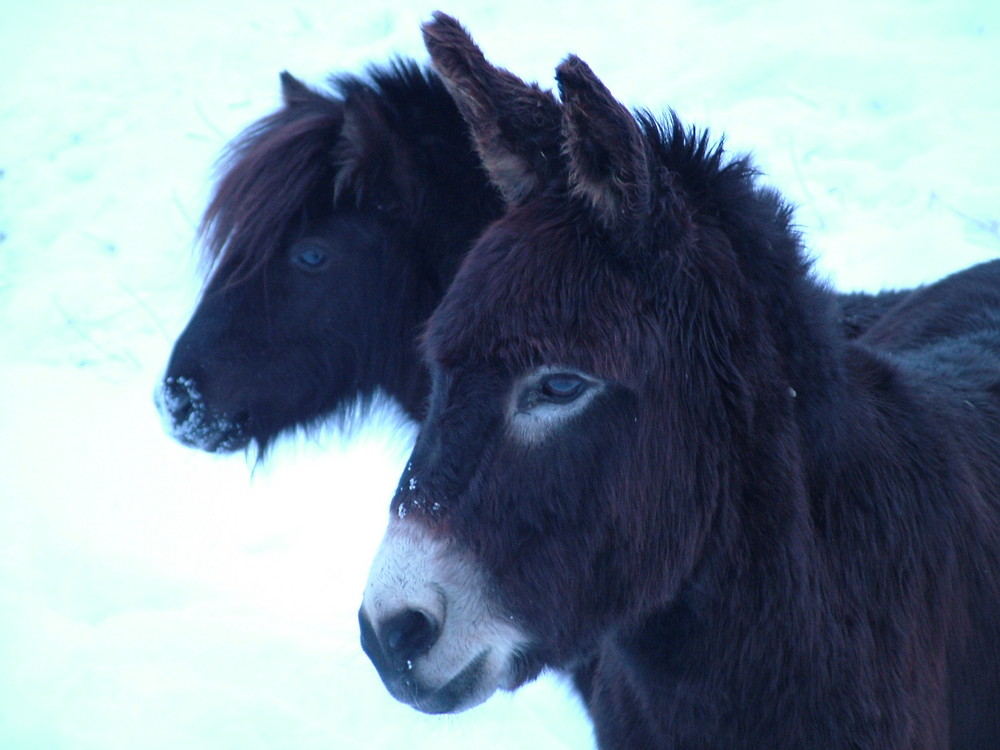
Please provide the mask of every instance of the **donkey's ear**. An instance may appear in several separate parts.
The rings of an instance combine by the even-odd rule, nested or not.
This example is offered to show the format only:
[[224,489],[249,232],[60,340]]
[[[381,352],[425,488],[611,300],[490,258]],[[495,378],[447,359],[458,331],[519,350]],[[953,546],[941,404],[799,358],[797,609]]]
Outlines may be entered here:
[[436,70],[448,88],[467,123],[486,170],[509,204],[515,205],[522,202],[550,177],[558,172],[560,163],[561,116],[559,105],[552,93],[528,84],[510,72],[491,65],[465,29],[455,19],[436,11],[433,20],[423,25],[424,40]]
[[309,101],[317,96],[312,90],[301,81],[287,71],[282,71],[280,75],[280,79],[282,98],[286,107],[292,107]]
[[643,136],[633,115],[614,98],[585,62],[575,56],[570,56],[557,68],[556,75],[563,103],[564,152],[568,162],[570,189],[587,199],[604,222],[610,226],[640,222],[649,214],[651,197],[650,173]]

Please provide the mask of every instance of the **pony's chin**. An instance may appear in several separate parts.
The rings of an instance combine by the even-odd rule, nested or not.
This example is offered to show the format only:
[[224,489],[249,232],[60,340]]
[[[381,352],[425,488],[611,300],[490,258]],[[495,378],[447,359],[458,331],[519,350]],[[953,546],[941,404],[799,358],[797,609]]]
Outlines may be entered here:
[[187,447],[193,448],[210,453],[230,453],[239,451],[244,449],[249,445],[251,438],[238,428],[230,429],[219,429],[212,425],[182,425],[181,428],[172,432],[173,437]]

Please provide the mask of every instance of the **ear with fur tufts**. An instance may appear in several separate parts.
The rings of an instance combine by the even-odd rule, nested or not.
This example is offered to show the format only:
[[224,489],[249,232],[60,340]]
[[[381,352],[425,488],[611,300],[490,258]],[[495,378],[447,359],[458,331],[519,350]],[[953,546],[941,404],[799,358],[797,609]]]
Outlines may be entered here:
[[561,117],[559,104],[551,93],[526,82],[509,72],[491,65],[465,29],[455,19],[436,11],[433,20],[423,25],[424,40],[437,72],[443,79],[467,122],[486,170],[509,204],[520,204],[560,168]]
[[575,56],[569,56],[555,71],[563,103],[564,151],[568,162],[570,189],[587,199],[601,219],[609,226],[640,223],[649,213],[651,198],[650,174],[643,136],[633,115],[614,98],[585,62]]
[[292,107],[300,104],[305,103],[318,97],[312,90],[301,81],[287,71],[282,71],[280,75],[280,81],[282,97],[284,103],[286,107]]
[[368,204],[378,210],[403,216],[416,210],[417,188],[413,183],[411,164],[412,158],[409,149],[387,120],[374,96],[362,88],[348,94],[344,104],[344,117],[339,141],[332,155],[338,167],[334,188],[334,202],[348,199],[351,195],[356,205]]

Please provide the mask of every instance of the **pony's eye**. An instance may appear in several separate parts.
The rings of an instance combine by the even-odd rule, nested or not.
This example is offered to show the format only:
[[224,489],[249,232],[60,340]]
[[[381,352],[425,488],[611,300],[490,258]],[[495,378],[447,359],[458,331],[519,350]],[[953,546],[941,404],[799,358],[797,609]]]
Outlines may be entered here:
[[555,403],[568,403],[574,400],[582,394],[586,388],[587,384],[581,377],[568,373],[559,373],[546,376],[539,384],[540,393],[545,400]]
[[293,263],[305,270],[314,271],[319,270],[324,267],[327,261],[328,257],[327,253],[317,245],[311,244],[300,249],[293,257]]

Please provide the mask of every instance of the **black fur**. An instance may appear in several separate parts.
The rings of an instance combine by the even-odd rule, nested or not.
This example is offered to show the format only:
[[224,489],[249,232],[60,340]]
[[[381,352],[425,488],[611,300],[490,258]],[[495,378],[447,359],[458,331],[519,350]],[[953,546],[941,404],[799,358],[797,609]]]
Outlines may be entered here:
[[501,197],[486,179],[455,105],[438,78],[407,61],[371,69],[364,78],[344,74],[331,79],[331,93],[313,91],[286,73],[281,76],[286,106],[247,129],[230,148],[222,177],[203,220],[204,247],[214,270],[189,324],[176,343],[157,400],[176,438],[208,451],[237,450],[254,440],[261,451],[283,430],[316,423],[381,389],[397,400],[412,417],[421,415],[428,385],[415,345],[418,331],[451,280],[458,263],[478,231],[501,212]]

